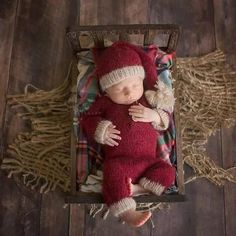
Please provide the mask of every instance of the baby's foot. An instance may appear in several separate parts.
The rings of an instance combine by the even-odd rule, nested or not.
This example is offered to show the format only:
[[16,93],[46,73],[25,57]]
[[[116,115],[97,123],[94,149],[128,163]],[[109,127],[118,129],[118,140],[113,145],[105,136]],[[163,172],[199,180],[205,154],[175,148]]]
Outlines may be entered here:
[[151,216],[151,212],[140,212],[133,210],[129,210],[125,212],[121,215],[120,219],[129,225],[135,227],[139,227],[143,225]]
[[128,182],[130,190],[130,194],[131,192],[130,196],[136,196],[150,193],[148,190],[144,189],[141,185],[137,184],[132,184],[132,181],[130,177],[128,180]]

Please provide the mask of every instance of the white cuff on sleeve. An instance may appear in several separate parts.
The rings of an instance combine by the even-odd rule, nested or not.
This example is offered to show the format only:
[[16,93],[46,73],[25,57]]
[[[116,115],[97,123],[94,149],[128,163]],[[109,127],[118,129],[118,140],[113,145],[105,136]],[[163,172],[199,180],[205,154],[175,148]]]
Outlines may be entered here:
[[97,142],[101,144],[104,144],[105,142],[105,134],[106,130],[111,123],[112,125],[112,122],[107,120],[101,120],[103,121],[99,122],[97,127],[95,131],[94,137],[96,141]]
[[160,117],[161,122],[160,123],[160,124],[155,123],[157,122],[153,122],[151,123],[154,128],[154,129],[159,130],[166,130],[169,126],[169,115],[164,111],[160,109],[155,109],[155,110]]

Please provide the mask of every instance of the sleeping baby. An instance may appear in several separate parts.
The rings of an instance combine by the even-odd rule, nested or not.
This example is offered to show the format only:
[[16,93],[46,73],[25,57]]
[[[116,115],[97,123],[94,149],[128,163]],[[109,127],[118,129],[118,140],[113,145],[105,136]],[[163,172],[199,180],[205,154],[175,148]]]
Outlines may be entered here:
[[81,116],[80,123],[83,130],[88,139],[93,140],[102,145],[102,151],[104,156],[103,167],[103,196],[104,200],[113,214],[131,226],[138,227],[142,225],[150,218],[152,212],[142,212],[136,211],[136,203],[132,196],[144,193],[152,193],[156,195],[161,195],[163,191],[173,184],[175,180],[175,168],[170,164],[157,156],[157,142],[158,132],[168,129],[170,118],[170,113],[166,110],[162,109],[158,107],[158,101],[155,96],[154,86],[157,81],[156,67],[152,58],[140,47],[124,42],[118,41],[111,46],[105,49],[93,49],[96,72],[100,87],[104,94],[97,99],[92,105],[88,111]]

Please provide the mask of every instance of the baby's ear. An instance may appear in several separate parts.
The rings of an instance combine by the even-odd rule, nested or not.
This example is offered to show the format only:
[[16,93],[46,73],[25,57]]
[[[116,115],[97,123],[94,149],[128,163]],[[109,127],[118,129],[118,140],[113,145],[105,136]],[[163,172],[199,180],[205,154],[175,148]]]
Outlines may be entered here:
[[108,95],[107,90],[106,90],[102,92],[102,95],[107,96],[109,97],[109,93]]

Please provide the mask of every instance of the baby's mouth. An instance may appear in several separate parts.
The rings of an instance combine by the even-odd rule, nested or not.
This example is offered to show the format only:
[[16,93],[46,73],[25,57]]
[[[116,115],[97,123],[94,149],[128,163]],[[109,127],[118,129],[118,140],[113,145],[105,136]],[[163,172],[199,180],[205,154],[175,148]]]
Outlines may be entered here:
[[135,99],[131,99],[127,102],[130,104],[135,103],[137,103],[137,100]]

